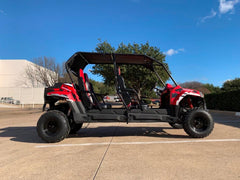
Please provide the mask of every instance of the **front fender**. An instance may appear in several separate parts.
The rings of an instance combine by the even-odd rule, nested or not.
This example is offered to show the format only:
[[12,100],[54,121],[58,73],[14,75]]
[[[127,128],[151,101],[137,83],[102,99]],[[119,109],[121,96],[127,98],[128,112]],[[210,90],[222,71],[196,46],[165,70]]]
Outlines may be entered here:
[[200,91],[189,89],[182,88],[179,86],[177,86],[171,91],[170,96],[170,104],[172,105],[176,105],[178,106],[182,99],[187,96],[192,96],[204,98],[203,92],[202,94]]

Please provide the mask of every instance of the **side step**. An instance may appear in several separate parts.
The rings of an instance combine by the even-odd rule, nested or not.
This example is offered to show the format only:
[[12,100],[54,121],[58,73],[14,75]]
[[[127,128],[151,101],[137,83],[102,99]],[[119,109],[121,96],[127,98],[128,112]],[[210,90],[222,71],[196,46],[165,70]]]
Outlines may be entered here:
[[127,118],[125,115],[113,114],[91,114],[89,115],[91,119],[91,120],[95,120],[102,121],[100,120],[109,121],[115,120],[119,121],[123,121],[125,122]]
[[93,113],[89,113],[88,116],[90,120],[101,122],[112,122],[116,121],[121,122],[172,122],[173,120],[170,115],[158,114],[154,114],[136,113],[128,113],[128,117],[122,114],[109,114]]
[[129,113],[128,116],[128,120],[131,121],[139,120],[144,121],[144,120],[149,121],[153,120],[154,121],[158,121],[171,122],[171,121],[169,117],[171,116],[167,115],[153,114],[136,113]]

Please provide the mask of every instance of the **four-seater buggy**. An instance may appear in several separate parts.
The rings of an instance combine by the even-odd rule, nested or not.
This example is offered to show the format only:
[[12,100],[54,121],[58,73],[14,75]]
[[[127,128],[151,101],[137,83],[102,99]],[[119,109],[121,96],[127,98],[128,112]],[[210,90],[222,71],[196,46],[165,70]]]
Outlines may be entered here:
[[[51,87],[45,88],[44,97],[44,103],[43,110],[46,111],[46,105],[48,106],[47,111],[42,115],[38,121],[37,126],[38,135],[45,141],[51,143],[60,141],[67,137],[70,133],[75,133],[82,127],[83,123],[96,122],[123,122],[127,123],[134,122],[168,122],[174,128],[183,128],[190,137],[197,138],[202,138],[207,136],[212,132],[214,125],[213,119],[207,111],[204,96],[200,91],[183,88],[177,84],[164,64],[153,58],[145,55],[127,54],[99,53],[78,52],[69,58],[65,65],[67,73],[68,73],[72,83],[57,83]],[[127,87],[120,71],[121,65],[128,66],[141,66],[150,70],[152,75],[156,75],[156,79],[158,79],[158,86],[148,88],[154,90],[159,96],[159,105],[154,107],[148,105],[142,96],[140,98],[135,89]],[[115,80],[115,86],[117,95],[123,104],[119,106],[115,106],[104,101],[104,95],[96,93],[88,78],[87,74],[83,72],[85,67],[89,64],[109,64],[112,69],[112,75]],[[173,84],[165,84],[161,77],[156,70],[158,65],[162,70],[172,80]],[[74,83],[74,79],[77,79],[77,83]]]

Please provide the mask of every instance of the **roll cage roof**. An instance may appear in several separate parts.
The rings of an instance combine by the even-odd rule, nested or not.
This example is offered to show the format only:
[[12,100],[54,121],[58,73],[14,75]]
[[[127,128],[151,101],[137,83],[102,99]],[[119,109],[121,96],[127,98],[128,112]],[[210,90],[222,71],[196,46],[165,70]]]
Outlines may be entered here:
[[152,70],[153,62],[158,62],[159,64],[163,64],[162,63],[148,56],[144,55],[131,54],[127,54],[99,53],[82,52],[78,52],[74,54],[73,54],[66,63],[66,68],[76,75],[78,73],[79,69],[83,69],[89,64],[113,64],[115,58],[116,63],[119,64],[126,64],[139,65],[143,65]]
[[[142,65],[149,69],[157,74],[158,78],[160,78],[161,79],[157,73],[154,69],[154,65],[158,65],[162,66],[174,83],[177,84],[168,71],[164,64],[153,58],[146,55],[132,54],[126,54],[110,53],[106,53],[86,52],[77,52],[71,56],[65,64],[66,69],[68,73],[71,72],[76,76],[80,75],[79,74],[79,69],[83,69],[89,64],[113,64],[115,69],[116,69],[116,64],[121,64],[138,65]],[[72,80],[71,76],[70,77]],[[163,84],[162,80],[161,81]]]

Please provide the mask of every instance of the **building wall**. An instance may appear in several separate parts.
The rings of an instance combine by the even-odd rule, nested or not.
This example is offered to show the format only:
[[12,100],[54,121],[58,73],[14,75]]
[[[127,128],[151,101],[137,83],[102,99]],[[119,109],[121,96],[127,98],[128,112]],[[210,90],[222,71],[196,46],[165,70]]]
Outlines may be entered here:
[[[26,69],[31,66],[34,67],[34,65],[32,62],[22,59],[24,60],[0,60],[0,87],[32,87],[32,84],[31,80],[27,78],[26,73]],[[35,83],[35,87],[44,87],[44,85],[34,82]]]
[[0,60],[0,98],[3,97],[13,97],[13,99],[20,100],[21,105],[22,104],[43,104],[44,100],[43,96],[44,92],[44,86],[40,84],[40,86],[38,83],[38,88],[34,88],[33,89],[32,84],[28,78],[26,77],[25,72],[28,65],[33,65],[33,63],[29,61],[22,59],[24,60]]
[[18,87],[14,88],[0,87],[0,98],[3,97],[11,97],[16,100],[19,100],[21,104],[43,104],[44,102],[44,88],[24,88]]
[[24,71],[27,65],[27,60],[0,60],[0,87],[21,87],[22,82],[25,80],[24,75]]

